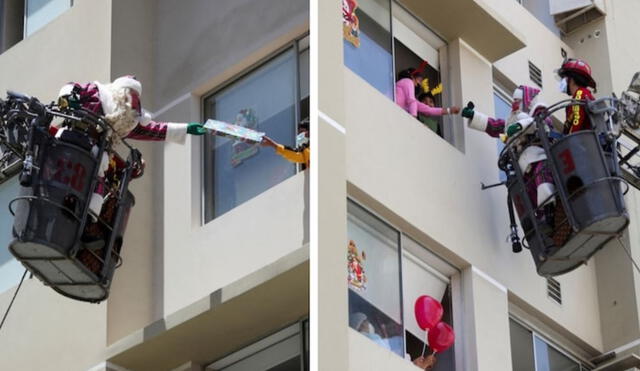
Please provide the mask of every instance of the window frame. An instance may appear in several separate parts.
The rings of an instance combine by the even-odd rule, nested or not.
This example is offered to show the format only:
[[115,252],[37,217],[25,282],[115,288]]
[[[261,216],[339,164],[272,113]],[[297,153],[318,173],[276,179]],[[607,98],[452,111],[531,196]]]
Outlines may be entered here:
[[[387,0],[389,3],[389,33],[391,46],[392,74],[393,78],[392,95],[394,105],[396,99],[395,84],[397,76],[395,41],[403,42],[396,37],[394,22],[405,23],[395,15],[400,12],[404,13],[434,37],[440,40],[443,45],[437,48],[432,45],[429,41],[417,35],[422,41],[436,50],[438,54],[438,58],[440,81],[443,86],[442,99],[441,103],[443,108],[450,106],[452,101],[451,90],[451,82],[449,64],[449,44],[443,36],[410,11],[407,7],[398,0]],[[458,143],[459,140],[457,136],[453,117],[450,115],[442,115],[442,125],[441,138],[454,147],[462,150],[463,143]],[[376,91],[377,88],[367,81]],[[345,67],[349,68],[346,64]]]
[[44,27],[64,13],[73,7],[75,0],[67,0],[69,3],[69,7],[58,15],[42,25],[37,29],[30,34],[26,33],[28,32],[27,22],[28,18],[28,10],[29,0],[24,0],[24,6],[23,29],[23,33],[22,38],[23,40],[27,38],[36,32]]
[[[295,93],[296,102],[294,106],[294,124],[293,137],[295,138],[301,120],[301,116],[300,61],[300,53],[305,50],[309,49],[310,35],[309,31],[307,31],[295,37],[283,45],[275,49],[264,57],[235,74],[201,96],[199,100],[201,121],[204,122],[207,118],[207,100],[213,97],[247,77],[289,51],[293,52],[295,56],[295,67],[293,72],[296,80]],[[206,213],[207,207],[206,199],[207,149],[211,143],[209,138],[205,137],[202,141],[202,146],[200,152],[200,171],[202,175],[200,187],[200,221],[201,227],[212,222],[222,215],[214,216],[208,221]],[[302,166],[291,164],[294,168],[294,176],[302,171]],[[237,204],[226,212],[229,212],[242,204]],[[304,42],[307,43],[305,47],[300,48],[300,44]],[[212,175],[215,171],[215,166],[212,166]],[[215,208],[215,198],[211,206]],[[212,160],[215,161],[215,151],[214,151]],[[214,193],[214,185],[212,185],[211,192]]]
[[[462,271],[456,266],[440,255],[426,246],[411,234],[378,213],[354,196],[348,195],[347,201],[352,203],[391,228],[398,233],[398,249],[400,310],[404,351],[405,355],[407,346],[406,339],[408,330],[405,325],[405,318],[403,276],[403,266],[402,262],[405,251],[412,255],[424,265],[428,266],[429,273],[433,274],[435,273],[448,279],[451,298],[451,326],[455,329],[461,330],[462,320],[456,307],[461,308],[462,300],[462,294],[461,279]],[[404,240],[409,239],[426,251],[427,254],[432,255],[431,259],[437,259],[440,263],[445,264],[455,272],[453,275],[449,276],[429,262],[424,260],[415,254],[409,249],[404,249]],[[454,352],[453,357],[455,364],[456,370],[464,364],[462,363],[463,357],[460,347],[454,347]],[[456,333],[456,340],[460,337],[460,333]],[[348,284],[347,285],[347,290],[352,290]]]
[[[402,40],[396,38],[393,26],[394,20],[404,24],[401,19],[394,14],[404,13],[404,16],[409,17],[433,37],[438,39],[443,44],[437,48],[418,34],[416,34],[423,42],[433,48],[438,53],[439,75],[443,88],[441,95],[441,107],[447,107],[451,106],[451,93],[449,64],[449,59],[448,55],[449,49],[449,44],[445,38],[413,13],[404,5],[398,0],[391,0],[391,32],[392,42],[393,74],[395,80],[397,71],[395,60],[396,53],[395,46],[395,39],[402,43]],[[452,115],[442,115],[442,122],[441,136],[440,137],[448,143],[457,148],[454,121]],[[394,99],[395,104],[395,89],[393,89]],[[405,27],[411,28],[405,24]]]
[[306,347],[309,340],[309,333],[308,329],[309,323],[309,318],[305,317],[293,323],[291,323],[263,336],[240,348],[235,350],[204,366],[204,371],[213,370],[223,370],[271,348],[295,336],[299,336],[299,344],[300,370],[309,371],[309,360],[306,354]]
[[536,352],[536,339],[538,339],[545,343],[545,344],[579,365],[581,371],[588,371],[592,370],[594,366],[587,360],[582,358],[567,350],[559,344],[550,336],[525,320],[512,313],[509,313],[509,320],[515,321],[515,323],[531,333],[534,361],[534,371],[538,371]]

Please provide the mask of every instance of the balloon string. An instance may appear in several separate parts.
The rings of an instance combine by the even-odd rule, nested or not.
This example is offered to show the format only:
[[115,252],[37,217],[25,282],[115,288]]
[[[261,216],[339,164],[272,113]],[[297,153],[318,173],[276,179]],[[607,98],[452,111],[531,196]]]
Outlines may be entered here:
[[429,330],[425,331],[425,341],[423,346],[423,350],[421,356],[421,357],[425,357],[424,356],[426,350],[427,342],[427,337],[428,331]]

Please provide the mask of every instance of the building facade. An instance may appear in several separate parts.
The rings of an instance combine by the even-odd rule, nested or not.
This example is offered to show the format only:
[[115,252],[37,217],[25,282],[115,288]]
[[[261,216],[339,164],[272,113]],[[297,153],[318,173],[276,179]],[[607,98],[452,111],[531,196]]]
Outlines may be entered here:
[[[99,304],[82,303],[59,295],[35,278],[26,278],[1,330],[0,370],[303,370],[308,363],[309,173],[277,156],[270,147],[240,147],[227,140],[191,136],[185,144],[132,142],[143,153],[147,166],[143,177],[130,184],[137,201],[129,221],[122,254],[124,263],[116,272],[109,299]],[[309,2],[297,0],[237,1],[57,1],[8,0],[0,2],[2,53],[0,57],[0,90],[16,90],[48,102],[55,100],[60,87],[68,82],[110,81],[122,75],[135,75],[143,85],[142,105],[159,121],[200,122],[213,117],[234,123],[241,119],[285,145],[294,145],[299,122],[309,116]],[[7,308],[24,270],[3,246],[0,256],[0,307]],[[1,197],[5,204],[18,194],[17,179],[8,176],[0,186]],[[5,247],[10,240],[12,217],[4,206],[0,222]]]
[[[481,184],[492,184],[504,179],[496,165],[501,142],[480,132],[468,129],[461,116],[447,116],[428,127],[394,104],[395,74],[426,59],[430,90],[443,83],[436,100],[441,106],[465,106],[468,101],[490,116],[506,118],[511,110],[511,91],[520,84],[542,89],[542,100],[550,104],[567,98],[559,90],[554,76],[565,55],[589,61],[598,84],[598,98],[623,92],[640,65],[632,23],[640,5],[634,1],[461,0],[444,2],[403,0],[359,0],[356,14],[359,24],[358,42],[348,26],[345,32],[336,1],[319,1],[318,38],[318,158],[318,275],[317,279],[318,299],[318,359],[321,370],[416,370],[411,361],[422,354],[425,334],[414,321],[413,303],[420,294],[429,294],[444,304],[444,321],[453,326],[456,336],[453,348],[438,354],[437,370],[624,370],[637,367],[638,340],[638,275],[619,242],[613,241],[580,268],[551,280],[538,276],[529,250],[514,255],[511,250],[505,186],[482,191]],[[366,288],[344,285],[344,236],[367,255],[361,259],[366,277]],[[638,189],[632,188],[625,197],[631,223],[622,240],[635,259],[639,258]],[[351,2],[341,2],[349,14]],[[554,118],[564,122],[563,113]]]

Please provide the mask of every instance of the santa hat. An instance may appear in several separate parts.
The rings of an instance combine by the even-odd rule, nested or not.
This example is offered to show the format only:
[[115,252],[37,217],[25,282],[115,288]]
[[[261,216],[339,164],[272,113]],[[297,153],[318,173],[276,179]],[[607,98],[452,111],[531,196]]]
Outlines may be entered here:
[[117,107],[117,104],[114,99],[113,95],[114,91],[117,91],[123,88],[128,88],[137,92],[140,97],[142,94],[142,87],[140,82],[132,75],[126,75],[118,78],[109,84],[103,84],[95,81],[95,83],[99,90],[100,101],[105,115],[109,115],[115,112]]
[[538,94],[540,93],[540,89],[524,85],[521,85],[516,88],[513,93],[512,97],[514,101],[519,101],[520,103],[519,110],[523,112],[529,112],[531,108],[537,101]]

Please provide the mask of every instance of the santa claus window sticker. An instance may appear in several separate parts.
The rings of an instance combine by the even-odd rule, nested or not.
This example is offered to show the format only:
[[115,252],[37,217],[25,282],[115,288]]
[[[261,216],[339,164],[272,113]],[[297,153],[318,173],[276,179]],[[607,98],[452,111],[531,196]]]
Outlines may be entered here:
[[364,261],[366,258],[365,251],[359,252],[354,241],[350,240],[348,244],[347,253],[347,260],[348,282],[351,287],[357,290],[365,290],[367,280],[364,268]]
[[356,10],[358,6],[357,0],[342,0],[343,29],[343,33],[344,39],[352,44],[353,46],[358,47],[360,46],[359,29],[359,20],[356,14]]

